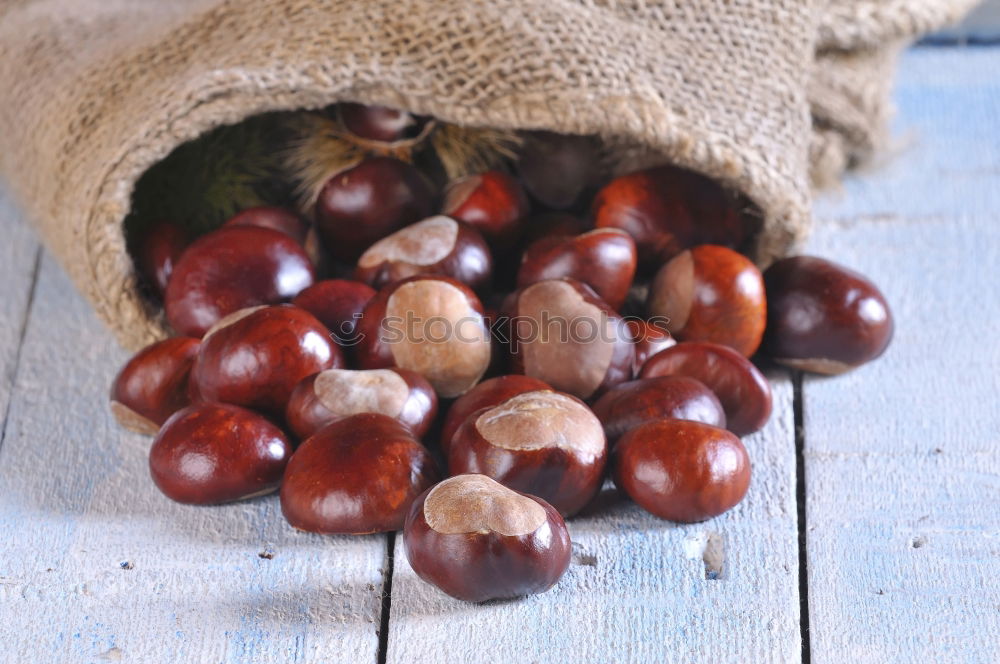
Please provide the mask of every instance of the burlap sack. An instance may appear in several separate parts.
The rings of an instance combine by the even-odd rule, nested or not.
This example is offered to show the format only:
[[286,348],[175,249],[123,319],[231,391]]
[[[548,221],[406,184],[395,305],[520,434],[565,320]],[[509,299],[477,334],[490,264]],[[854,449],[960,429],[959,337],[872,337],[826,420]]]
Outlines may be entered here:
[[345,99],[403,107],[459,124],[600,134],[632,157],[639,152],[701,171],[745,192],[764,212],[765,222],[756,253],[763,260],[782,253],[804,233],[809,215],[808,169],[809,115],[805,92],[815,35],[812,4],[801,0],[751,1],[706,0],[624,4],[573,0],[275,0],[151,2],[144,0],[16,0],[0,8],[0,168],[50,248],[124,345],[135,348],[164,334],[163,326],[139,296],[121,229],[136,178],[178,145],[213,127],[269,110],[319,107]]
[[813,185],[822,189],[836,183],[847,168],[864,165],[886,148],[889,141],[888,123],[892,113],[891,95],[896,63],[903,48],[921,34],[956,22],[980,0],[834,0],[817,5],[818,19],[817,55],[808,93],[813,120],[813,135],[810,147],[810,168]]

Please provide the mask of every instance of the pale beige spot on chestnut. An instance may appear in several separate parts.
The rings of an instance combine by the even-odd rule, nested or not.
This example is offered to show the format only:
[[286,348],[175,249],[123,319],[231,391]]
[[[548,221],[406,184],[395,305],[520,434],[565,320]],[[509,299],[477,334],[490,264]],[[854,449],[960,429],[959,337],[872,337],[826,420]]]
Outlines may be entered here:
[[[584,300],[583,295],[570,284],[561,280],[546,280],[524,288],[518,300],[518,317],[534,323],[523,327],[518,323],[518,330],[538,333],[536,338],[520,339],[525,373],[546,382],[556,389],[584,398],[591,396],[603,382],[613,358],[614,349],[619,336],[616,322],[598,306]],[[570,334],[574,329],[578,330],[576,335]]]
[[401,262],[416,266],[428,266],[436,264],[453,252],[457,239],[459,228],[457,222],[449,217],[438,215],[404,228],[375,243],[357,260],[360,268],[374,268],[386,262]]
[[145,435],[155,435],[159,430],[159,426],[151,420],[137,413],[127,406],[113,399],[110,403],[110,410],[119,424],[123,427],[132,431]]
[[367,370],[359,371],[340,369],[330,369],[319,373],[314,381],[313,388],[317,398],[324,407],[333,413],[345,416],[363,413],[378,413],[393,417],[399,417],[409,395],[409,386],[400,375],[390,369]]
[[600,421],[587,407],[569,396],[548,390],[541,390],[516,395],[501,404],[482,413],[476,420],[475,426],[480,435],[493,446],[510,450],[535,450],[556,447],[595,459],[606,451],[606,441]]
[[689,317],[694,297],[694,260],[691,251],[685,251],[671,260],[658,271],[651,286],[647,308],[650,315],[668,317],[667,326],[673,333],[683,329]]
[[436,485],[426,497],[423,508],[424,517],[429,527],[441,534],[496,533],[506,536],[520,536],[533,533],[547,521],[545,510],[539,503],[504,486],[489,477],[479,474],[468,474],[451,477]]
[[802,358],[798,359],[790,358],[772,358],[775,362],[795,369],[825,375],[839,375],[847,372],[857,367],[839,361],[823,358]]
[[210,336],[222,329],[234,324],[259,310],[266,308],[271,305],[257,305],[240,309],[225,316],[218,321],[207,330],[202,339],[203,342],[208,340]]
[[421,279],[401,285],[388,298],[386,308],[386,326],[403,338],[397,342],[387,341],[395,365],[422,374],[442,397],[451,398],[465,393],[478,382],[489,366],[491,349],[488,331],[483,317],[471,307],[465,293],[450,283],[432,279]]

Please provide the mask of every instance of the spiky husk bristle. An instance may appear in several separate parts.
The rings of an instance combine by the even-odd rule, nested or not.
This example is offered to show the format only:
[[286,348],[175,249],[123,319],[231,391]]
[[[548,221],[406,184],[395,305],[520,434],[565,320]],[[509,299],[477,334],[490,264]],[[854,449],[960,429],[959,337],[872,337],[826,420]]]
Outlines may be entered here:
[[435,152],[449,180],[494,169],[508,161],[514,161],[522,141],[516,132],[497,129],[466,127],[442,123],[430,137]]
[[300,211],[308,214],[313,208],[322,188],[329,179],[338,173],[358,163],[365,155],[365,151],[358,145],[346,139],[336,120],[317,113],[298,113],[288,123],[291,136],[282,156],[283,167],[294,187],[295,197]]

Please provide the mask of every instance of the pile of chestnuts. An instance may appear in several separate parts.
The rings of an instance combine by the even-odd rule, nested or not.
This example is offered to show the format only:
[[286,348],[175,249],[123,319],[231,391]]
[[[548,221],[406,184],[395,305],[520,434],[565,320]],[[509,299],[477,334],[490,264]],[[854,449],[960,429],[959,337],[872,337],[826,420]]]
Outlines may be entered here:
[[[279,491],[283,515],[294,528],[323,534],[360,534],[402,530],[405,551],[416,574],[457,598],[476,601],[544,592],[560,579],[571,557],[566,521],[589,506],[609,475],[619,491],[659,518],[691,523],[720,515],[739,503],[750,486],[751,461],[740,438],[763,428],[771,412],[771,389],[750,358],[757,355],[796,369],[834,375],[879,357],[891,339],[893,324],[886,300],[867,278],[824,259],[800,256],[777,261],[763,273],[741,252],[758,228],[751,204],[698,174],[665,165],[619,177],[600,187],[589,164],[597,160],[589,138],[536,135],[507,173],[495,169],[440,186],[413,164],[375,153],[329,178],[308,215],[277,207],[248,208],[216,230],[192,239],[171,219],[151,227],[134,251],[138,271],[157,297],[176,336],[142,349],[116,376],[110,408],[123,426],[155,437],[148,458],[153,482],[169,499],[192,504],[217,504]],[[402,111],[351,105],[348,118],[370,143],[395,140],[419,124]]]

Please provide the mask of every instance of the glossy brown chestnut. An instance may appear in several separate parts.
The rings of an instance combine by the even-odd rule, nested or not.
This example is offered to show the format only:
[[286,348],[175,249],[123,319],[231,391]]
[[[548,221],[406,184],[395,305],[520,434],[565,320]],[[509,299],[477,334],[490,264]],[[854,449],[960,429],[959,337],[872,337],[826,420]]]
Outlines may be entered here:
[[482,475],[460,475],[445,480],[420,496],[413,504],[407,516],[403,536],[404,549],[409,563],[417,575],[453,597],[472,602],[515,597],[544,592],[557,583],[568,567],[571,556],[571,542],[565,522],[555,509],[542,499],[511,490]]
[[772,395],[769,382],[751,362],[730,347],[706,342],[682,342],[652,357],[645,365],[640,375],[644,378],[675,375],[691,377],[701,382],[714,392],[725,411],[727,428],[739,437],[759,431],[768,422],[772,409]]
[[760,345],[767,319],[767,310],[763,279],[759,270],[748,258],[730,249],[715,245],[701,245],[678,255],[659,270],[651,286],[647,303],[648,314],[667,318],[669,329],[679,341],[708,341],[730,346],[748,358]]
[[353,262],[372,244],[405,226],[429,216],[432,212],[434,197],[430,184],[416,168],[401,161],[385,157],[372,157],[332,177],[321,190],[316,205],[316,217],[317,227],[326,247],[334,257],[343,261]]
[[543,280],[569,277],[587,284],[608,304],[617,311],[624,303],[635,275],[637,260],[635,243],[627,233],[618,229],[597,229],[572,237],[551,236],[537,241],[528,247],[522,256],[516,284],[520,288]]
[[430,454],[399,421],[383,414],[367,413],[350,416],[323,427],[301,445],[292,457],[285,472],[280,495],[283,514],[291,525],[301,530],[327,534],[362,534],[399,530],[413,501],[439,479],[439,472]]
[[392,142],[414,136],[419,133],[422,122],[416,117],[405,111],[382,106],[351,103],[342,103],[337,106],[337,113],[345,128],[354,135],[364,139],[383,142]]
[[607,457],[607,444],[600,421],[583,403],[574,397],[550,390],[519,393],[496,405],[475,411],[457,430],[449,447],[448,464],[449,474],[481,473],[510,488],[537,496],[548,502],[564,516],[573,516],[600,491]]
[[176,265],[166,290],[165,305],[167,319],[177,333],[184,336],[200,337],[211,327],[224,317],[243,308],[259,305],[274,304],[289,300],[314,282],[314,267],[301,246],[285,234],[271,229],[249,226],[220,229],[203,236],[190,245]]
[[223,227],[251,226],[267,228],[284,233],[301,245],[305,245],[309,228],[308,224],[292,211],[277,206],[259,206],[246,209],[235,215],[226,222]]
[[602,396],[593,406],[593,411],[602,424],[609,444],[613,446],[623,434],[645,423],[665,418],[671,418],[696,421],[722,428],[726,427],[726,417],[719,399],[709,388],[697,380],[684,376],[662,376],[631,381],[614,387]]
[[165,421],[175,412],[189,405],[188,384],[191,369],[200,344],[196,338],[175,337],[147,346],[128,361],[115,378],[111,388],[110,407],[119,424],[128,429],[148,435],[154,435]]
[[359,413],[380,413],[396,419],[409,428],[416,438],[421,438],[428,430],[437,412],[437,397],[432,387],[420,374],[402,368],[353,371],[342,369],[329,369],[303,379],[292,393],[287,406],[285,420],[292,432],[301,439],[305,439],[327,424]]
[[764,352],[777,362],[797,369],[832,375],[843,373],[879,357],[889,345],[893,335],[894,321],[886,298],[871,281],[859,273],[821,258],[798,256],[776,262],[764,273],[769,307]]
[[600,148],[597,140],[590,136],[567,135],[538,130],[525,135],[517,166],[518,174],[529,194],[546,207],[556,210],[564,210],[573,207],[582,197],[583,192],[600,178]]
[[644,424],[623,435],[613,450],[614,483],[643,508],[659,517],[673,521],[691,523],[705,520],[723,513],[739,503],[747,492],[750,481],[750,462],[745,447],[732,432],[702,423],[687,420],[663,419]]
[[174,268],[190,241],[189,233],[178,224],[168,221],[159,221],[146,230],[139,242],[136,255],[137,266],[142,277],[158,296],[162,298]]
[[518,394],[534,391],[552,389],[549,385],[541,380],[518,374],[493,377],[480,383],[454,401],[448,411],[441,430],[440,449],[447,459],[451,441],[456,431],[472,413],[483,408],[497,405]]
[[598,297],[591,288],[580,282],[568,278],[538,282],[516,292],[504,304],[509,319],[512,344],[511,367],[515,371],[544,381],[556,389],[586,400],[617,384],[631,379],[634,359],[634,347],[627,325],[610,306]]
[[596,195],[593,205],[594,222],[598,228],[614,227],[624,230],[633,237],[637,245],[640,263],[644,269],[654,269],[684,250],[698,244],[709,243],[738,248],[760,223],[755,216],[747,212],[752,206],[726,191],[712,180],[694,172],[669,166],[663,166],[640,171],[614,179]]
[[491,341],[482,306],[475,294],[464,284],[450,278],[421,276],[406,279],[383,288],[367,305],[358,326],[359,342],[356,348],[358,360],[362,368],[370,369],[396,366],[420,373],[432,384],[440,397],[453,398],[465,393],[479,381],[489,367],[491,359]]
[[248,498],[272,492],[278,487],[292,451],[291,445],[281,430],[265,418],[249,410],[229,404],[204,403],[190,406],[174,414],[163,426],[150,448],[149,465],[154,484],[167,496],[178,502],[196,504],[215,504]]
[[530,211],[527,197],[519,182],[510,176],[499,171],[489,171],[481,174],[467,176],[452,182],[446,190],[442,209],[443,214],[470,225],[478,230],[492,247],[498,250],[510,249],[519,240],[524,220]]
[[304,290],[292,300],[292,304],[306,310],[314,316],[332,333],[334,340],[343,346],[353,346],[356,342],[356,328],[365,306],[375,296],[376,291],[365,283],[342,279],[331,279],[317,282]]
[[395,232],[372,245],[358,259],[355,275],[358,280],[378,288],[402,279],[419,275],[437,275],[451,277],[477,290],[488,284],[492,273],[492,259],[487,245],[481,234],[471,226],[439,214]]
[[203,400],[236,404],[279,416],[283,415],[292,391],[303,378],[324,370],[343,366],[341,351],[329,337],[329,331],[307,311],[291,305],[243,309],[223,320],[205,335],[192,371],[192,378]]
[[627,321],[635,346],[635,357],[633,375],[639,377],[641,370],[649,359],[661,351],[673,346],[677,343],[669,331],[667,320],[641,320],[632,318]]

